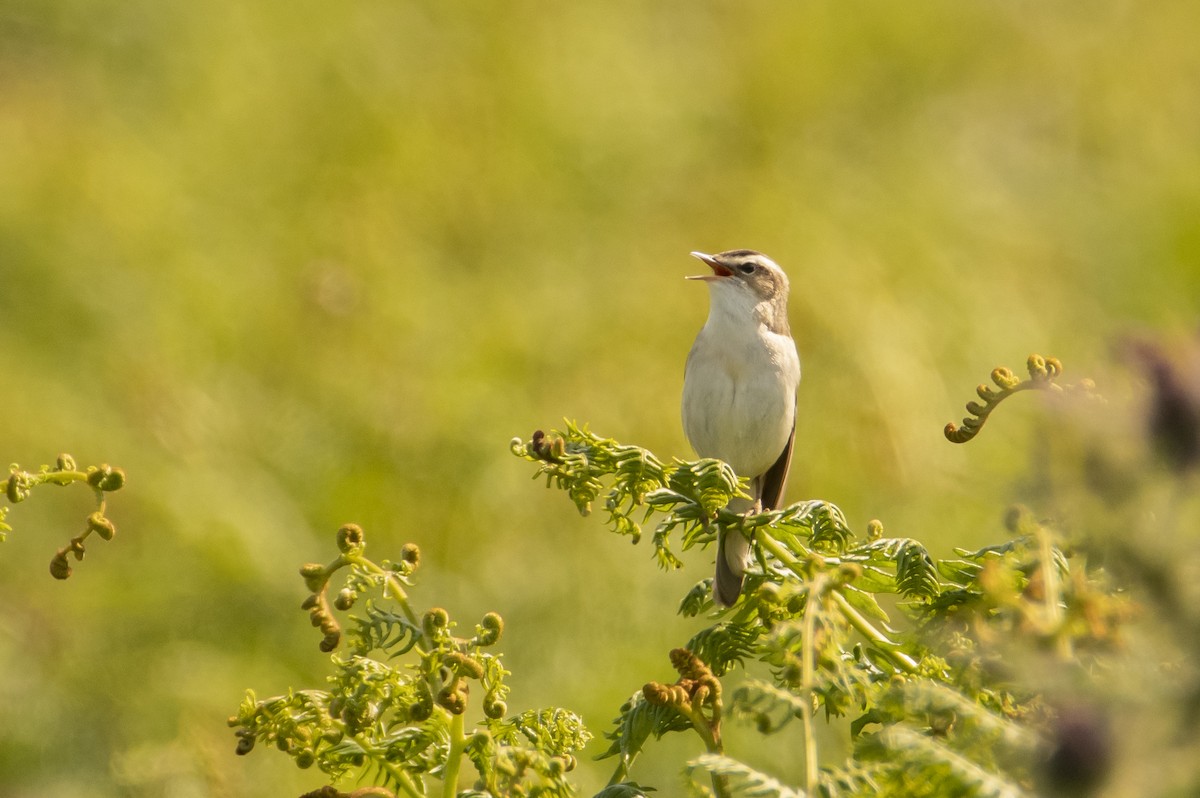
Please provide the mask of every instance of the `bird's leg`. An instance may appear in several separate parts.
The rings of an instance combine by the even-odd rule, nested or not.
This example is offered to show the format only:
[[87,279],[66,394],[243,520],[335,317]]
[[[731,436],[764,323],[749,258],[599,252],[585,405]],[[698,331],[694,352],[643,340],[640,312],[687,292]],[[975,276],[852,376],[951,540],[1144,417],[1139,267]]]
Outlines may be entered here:
[[762,490],[762,477],[760,476],[750,480],[750,489],[753,499],[751,504],[741,515],[739,526],[739,531],[747,541],[753,541],[754,538],[753,531],[746,531],[746,523],[754,516],[763,512],[761,496]]
[[753,502],[750,508],[745,515],[747,517],[762,513],[762,501],[761,497],[762,491],[762,477],[758,476],[753,479],[750,484],[753,497]]

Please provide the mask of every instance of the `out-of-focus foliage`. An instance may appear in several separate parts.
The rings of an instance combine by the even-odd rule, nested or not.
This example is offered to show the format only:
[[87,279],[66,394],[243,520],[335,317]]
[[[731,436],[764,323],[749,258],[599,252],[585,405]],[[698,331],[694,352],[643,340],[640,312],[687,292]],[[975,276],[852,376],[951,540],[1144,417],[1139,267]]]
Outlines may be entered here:
[[[659,576],[650,551],[582,531],[572,508],[530,489],[503,442],[545,420],[571,416],[667,456],[689,456],[677,419],[684,355],[705,314],[703,293],[683,282],[690,249],[761,248],[787,268],[795,291],[790,315],[805,367],[790,498],[835,501],[856,529],[878,516],[897,537],[920,539],[937,559],[998,540],[1004,530],[995,508],[1061,487],[1019,440],[989,432],[963,449],[939,436],[986,365],[1036,350],[1053,351],[1117,400],[1135,380],[1106,364],[1114,341],[1134,329],[1192,330],[1200,288],[1200,107],[1193,100],[1200,8],[1186,2],[1146,6],[1117,1],[1049,7],[961,2],[773,5],[314,3],[12,1],[0,7],[0,366],[4,458],[25,464],[67,448],[84,462],[120,462],[137,488],[121,495],[118,541],[61,585],[45,576],[44,559],[92,509],[77,497],[24,505],[0,554],[0,696],[12,719],[0,734],[0,793],[8,796],[301,794],[318,776],[266,758],[229,761],[228,700],[253,684],[265,694],[323,678],[295,612],[294,564],[320,556],[325,530],[354,517],[383,551],[421,544],[427,589],[458,618],[496,609],[508,620],[512,697],[523,706],[568,705],[599,729],[629,693],[628,675],[660,667],[661,654],[699,629],[644,608],[673,606],[707,556],[683,551],[686,570]],[[730,752],[766,771],[772,750]],[[923,528],[935,503],[953,536]],[[588,771],[585,755],[578,775],[599,788],[609,768]],[[674,769],[642,779],[667,784]]]

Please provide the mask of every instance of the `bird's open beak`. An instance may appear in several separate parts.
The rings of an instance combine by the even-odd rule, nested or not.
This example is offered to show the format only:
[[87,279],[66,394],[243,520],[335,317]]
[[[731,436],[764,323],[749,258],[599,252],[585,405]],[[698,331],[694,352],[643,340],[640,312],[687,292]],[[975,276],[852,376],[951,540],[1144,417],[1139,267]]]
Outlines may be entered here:
[[701,252],[694,251],[689,254],[705,262],[712,270],[713,274],[688,276],[686,279],[691,279],[707,281],[712,281],[733,276],[733,272],[718,261],[712,256]]

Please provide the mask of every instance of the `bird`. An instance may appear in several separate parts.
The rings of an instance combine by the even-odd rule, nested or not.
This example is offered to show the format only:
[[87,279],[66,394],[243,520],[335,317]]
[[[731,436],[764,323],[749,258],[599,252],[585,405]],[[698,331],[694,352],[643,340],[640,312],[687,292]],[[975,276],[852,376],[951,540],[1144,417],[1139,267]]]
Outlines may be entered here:
[[[687,439],[699,457],[723,460],[740,476],[749,479],[750,499],[737,498],[728,506],[737,512],[762,512],[780,507],[795,438],[796,395],[801,375],[800,359],[788,322],[789,281],[784,271],[768,256],[752,250],[740,249],[713,254],[691,252],[711,269],[711,273],[687,278],[707,282],[710,296],[708,316],[687,357],[682,398],[682,422]],[[719,533],[712,596],[716,605],[729,608],[737,601],[750,558],[751,542],[741,531],[723,528]]]

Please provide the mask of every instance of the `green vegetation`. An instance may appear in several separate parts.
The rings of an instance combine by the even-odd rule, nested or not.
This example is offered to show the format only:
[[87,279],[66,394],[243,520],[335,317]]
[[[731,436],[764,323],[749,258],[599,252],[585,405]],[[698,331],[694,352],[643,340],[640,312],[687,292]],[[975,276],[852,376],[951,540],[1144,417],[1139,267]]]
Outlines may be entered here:
[[[603,533],[554,492],[534,490],[504,442],[568,415],[670,462],[691,457],[677,418],[684,357],[707,307],[686,252],[748,246],[770,253],[792,276],[791,321],[805,367],[789,501],[835,505],[860,546],[869,519],[882,519],[888,538],[917,540],[935,565],[1010,539],[1005,508],[1022,504],[1065,553],[1081,528],[1103,544],[1073,571],[1103,568],[1137,608],[1121,643],[1148,663],[1090,706],[1131,710],[1117,730],[1123,779],[1148,771],[1175,783],[1180,742],[1168,730],[1188,711],[1194,646],[1189,483],[1147,451],[1144,358],[1128,369],[1131,334],[1156,342],[1178,362],[1195,331],[1200,283],[1200,107],[1192,100],[1200,9],[1184,2],[1143,8],[1115,2],[1047,8],[960,2],[784,5],[291,3],[13,1],[0,10],[0,280],[3,457],[29,467],[66,448],[82,463],[120,463],[130,480],[104,511],[119,532],[58,583],[45,565],[98,508],[89,490],[39,488],[5,518],[14,528],[0,550],[0,697],[11,720],[0,734],[0,794],[18,796],[299,795],[326,785],[326,774],[263,750],[236,759],[227,719],[248,687],[265,697],[325,684],[336,668],[296,608],[306,597],[295,568],[330,557],[330,532],[352,519],[369,532],[373,556],[398,562],[407,542],[422,550],[415,612],[439,605],[467,631],[490,611],[501,615],[509,710],[570,707],[596,735],[570,776],[584,796],[602,790],[615,768],[602,733],[635,689],[680,678],[667,657],[713,621],[672,612],[711,563],[711,549],[684,548],[683,525],[661,546]],[[1051,390],[1009,399],[972,443],[953,447],[941,435],[988,367],[1047,350],[1067,364],[1066,383],[1091,376],[1103,401],[1081,410]],[[792,735],[800,719],[779,735],[727,734],[724,756],[790,786],[807,778]],[[691,733],[668,735],[638,757],[630,778],[668,793],[704,744]],[[823,762],[854,757],[849,715],[815,728]],[[907,614],[889,593],[878,602],[900,632]],[[721,677],[726,701],[743,686],[738,668]],[[1013,654],[1007,662],[1037,676],[1036,658]],[[670,553],[685,567],[660,572],[655,555]],[[699,785],[723,764],[692,769]],[[1150,666],[1177,663],[1172,679]]]
[[[312,593],[303,605],[324,635],[319,649],[330,652],[339,647],[342,630],[327,599],[330,578],[343,567],[351,570],[333,605],[340,611],[350,610],[363,592],[378,592],[393,609],[367,599],[363,617],[354,618],[348,654],[333,656],[337,672],[330,690],[298,690],[259,702],[251,691],[229,724],[238,728],[238,754],[250,753],[257,741],[272,743],[305,770],[315,764],[336,781],[350,772],[365,772],[379,784],[405,796],[426,796],[425,778],[436,775],[447,798],[455,797],[464,758],[475,767],[478,795],[571,795],[565,775],[576,766],[576,754],[591,737],[578,717],[564,710],[525,711],[508,718],[504,677],[510,675],[496,655],[484,651],[499,642],[504,624],[496,612],[485,615],[469,639],[451,635],[454,625],[444,608],[430,609],[418,618],[403,587],[419,562],[419,548],[407,544],[398,563],[375,563],[364,556],[366,537],[361,527],[346,524],[338,532],[339,557],[328,565],[306,564],[300,571]],[[482,693],[483,727],[468,731],[465,722],[473,682]],[[410,666],[398,664],[404,654],[418,660]]]
[[[621,707],[599,759],[617,762],[601,798],[638,795],[653,789],[635,780],[638,759],[669,733],[693,732],[699,737],[685,770],[692,788],[707,773],[714,796],[1092,795],[1107,784],[1143,780],[1151,774],[1122,760],[1133,744],[1126,727],[1177,741],[1158,761],[1195,762],[1187,707],[1200,690],[1200,679],[1169,665],[1197,641],[1173,569],[1147,570],[1151,545],[1117,546],[1121,530],[1109,521],[1076,528],[1063,514],[1052,524],[1019,505],[1007,511],[1003,541],[936,561],[919,539],[887,537],[879,520],[855,536],[839,507],[808,500],[777,510],[745,516],[726,509],[746,485],[720,460],[672,461],[569,424],[565,431],[512,440],[513,453],[534,463],[547,485],[564,491],[584,516],[602,499],[611,530],[638,543],[652,518],[654,557],[665,570],[685,567],[670,541],[678,535],[681,551],[714,543],[721,528],[737,527],[756,541],[757,567],[748,573],[743,597],[732,609],[715,610],[709,577],[692,586],[679,604],[679,615],[704,618],[707,625],[669,654],[675,682],[646,681]],[[339,556],[328,565],[308,564],[300,569],[311,594],[302,606],[322,633],[321,651],[337,650],[343,633],[327,598],[331,576],[345,567],[351,572],[333,605],[348,612],[364,591],[381,591],[398,609],[385,609],[370,601],[353,622],[349,654],[334,654],[330,689],[305,689],[258,701],[252,691],[230,724],[237,728],[239,754],[267,741],[306,768],[316,764],[336,782],[351,772],[404,796],[426,795],[430,777],[455,796],[464,758],[476,767],[472,796],[572,796],[576,755],[591,736],[577,715],[559,708],[507,714],[506,670],[488,649],[499,641],[502,621],[490,612],[469,639],[453,637],[447,611],[437,608],[417,617],[406,594],[418,554],[410,544],[397,564],[364,559],[364,532],[350,524],[338,533]],[[1060,361],[1033,354],[1025,381],[1003,367],[992,372],[1001,393],[979,386],[985,405],[968,404],[967,436],[949,425],[946,437],[965,443],[1005,398],[1033,388],[1072,399],[1063,428],[1077,427],[1098,404],[1090,380],[1064,386]],[[726,754],[727,741],[740,734],[783,738],[785,759],[760,768]],[[1111,506],[1145,505],[1160,481],[1188,485],[1192,463],[1177,460],[1151,481],[1120,473],[1131,490]],[[1130,594],[1169,610],[1159,620],[1177,645],[1128,641],[1157,625],[1145,622],[1127,630],[1137,608]],[[1148,694],[1126,706],[1113,695],[1137,677],[1171,687],[1175,712],[1160,712]],[[1200,395],[1195,395],[1186,427],[1151,428],[1175,443],[1190,442],[1193,461],[1200,460]],[[845,761],[825,750],[816,729],[819,717],[835,722],[854,745]],[[1170,537],[1195,529],[1200,503],[1179,493],[1164,506],[1179,522]],[[1082,472],[1058,498],[1102,504],[1105,487]],[[1112,440],[1091,441],[1083,464],[1059,455],[1062,468],[1087,468],[1113,456]],[[1200,772],[1193,765],[1158,783],[1167,794],[1200,786]],[[481,727],[466,730],[470,681],[484,691]],[[804,764],[795,786],[780,778],[796,758]],[[1193,565],[1186,557],[1175,566],[1181,574]]]
[[[59,455],[54,466],[44,465],[35,473],[28,472],[13,464],[6,482],[5,497],[9,504],[17,504],[27,499],[34,488],[48,484],[64,487],[74,484],[86,484],[91,488],[96,500],[96,509],[88,517],[83,531],[70,539],[69,543],[55,553],[50,565],[50,572],[57,579],[66,580],[73,570],[69,559],[81,561],[86,553],[85,540],[94,533],[104,540],[112,540],[116,533],[115,524],[106,516],[107,494],[123,488],[126,478],[123,470],[106,464],[79,470],[72,456],[65,453]],[[0,506],[0,541],[4,540],[11,527],[4,521],[9,507]]]

